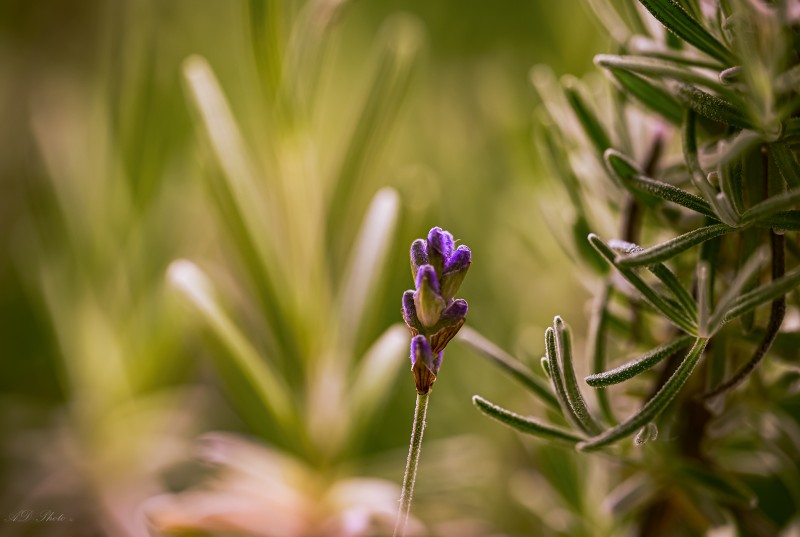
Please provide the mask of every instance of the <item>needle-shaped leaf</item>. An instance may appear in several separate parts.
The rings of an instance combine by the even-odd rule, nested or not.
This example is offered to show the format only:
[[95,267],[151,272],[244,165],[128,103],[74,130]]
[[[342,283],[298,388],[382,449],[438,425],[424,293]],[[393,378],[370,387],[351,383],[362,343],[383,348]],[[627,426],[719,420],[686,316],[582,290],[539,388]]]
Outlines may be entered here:
[[788,231],[800,231],[800,210],[793,210],[791,211],[784,211],[758,221],[755,225],[759,227],[766,227]]
[[659,114],[669,121],[675,124],[680,124],[684,110],[671,94],[641,77],[626,71],[610,71],[613,77],[617,80],[624,91],[639,101],[647,107]]
[[696,463],[684,462],[679,471],[680,478],[693,482],[709,491],[722,502],[738,504],[751,509],[757,506],[757,496],[742,482],[718,468],[709,468]]
[[594,57],[594,64],[607,69],[627,71],[639,75],[660,79],[667,78],[681,82],[699,84],[721,94],[732,94],[730,87],[721,83],[717,77],[712,77],[701,71],[696,70],[684,64],[677,63],[666,60],[628,55],[615,55],[601,54]]
[[555,331],[552,327],[548,327],[545,332],[545,351],[549,366],[550,380],[561,408],[562,413],[567,420],[579,428],[584,429],[584,426],[579,417],[571,406],[565,390],[561,365],[559,362]]
[[614,266],[627,281],[642,294],[646,301],[663,314],[678,327],[690,334],[696,334],[696,325],[688,318],[675,306],[671,304],[644,282],[638,274],[632,269],[615,265],[615,259],[616,255],[612,249],[607,245],[596,235],[590,234],[588,239],[592,245],[610,264]]
[[698,21],[693,18],[674,0],[639,0],[642,5],[660,22],[670,31],[685,41],[716,59],[727,65],[736,64],[735,58],[727,48],[704,28]]
[[580,390],[574,370],[571,333],[561,317],[557,316],[554,320],[555,337],[559,362],[561,363],[564,380],[565,389],[569,405],[581,424],[581,428],[591,435],[599,434],[602,430],[589,411]]
[[660,244],[650,247],[629,255],[617,256],[616,264],[621,267],[632,267],[643,266],[662,262],[696,245],[731,232],[735,229],[723,224],[712,224],[686,233]]
[[697,309],[695,301],[687,289],[681,283],[673,272],[669,268],[659,262],[658,264],[648,266],[648,268],[665,286],[673,295],[676,299],[678,303],[691,319],[697,320]]
[[643,406],[641,410],[622,423],[610,429],[599,435],[580,443],[576,446],[578,450],[585,451],[595,450],[611,444],[636,432],[660,415],[674,399],[691,375],[700,359],[708,341],[706,338],[698,338],[689,352],[672,375],[656,394]]
[[744,225],[767,219],[800,203],[800,187],[769,198],[753,206],[742,214],[741,221]]
[[[609,280],[603,284],[601,291],[596,297],[593,305],[587,340],[587,346],[592,362],[592,370],[595,374],[600,373],[606,368],[606,333],[609,322],[608,310],[612,286]],[[608,397],[608,392],[603,389],[597,389],[595,394],[600,410],[604,418],[608,423],[615,424],[616,422]]]
[[800,167],[791,149],[788,144],[780,142],[769,144],[769,153],[781,175],[789,188],[792,189],[800,187]]
[[461,329],[456,338],[467,345],[479,354],[483,356],[512,376],[516,380],[529,389],[540,399],[553,408],[558,409],[559,403],[548,388],[545,382],[534,376],[528,368],[472,328],[466,326]]
[[611,147],[611,141],[604,127],[592,109],[586,104],[579,82],[573,76],[565,79],[562,83],[566,99],[576,116],[588,138],[597,150],[598,154],[602,154],[607,148]]
[[699,89],[695,87],[683,84],[678,88],[678,97],[694,111],[701,116],[730,125],[737,128],[744,129],[753,129],[754,127],[751,121],[747,118],[731,103],[719,97]]
[[674,354],[678,351],[688,346],[694,339],[692,336],[682,336],[673,341],[652,349],[642,356],[619,366],[611,370],[591,375],[585,378],[586,383],[590,386],[595,387],[603,387],[619,383],[627,380],[643,372],[648,370],[666,358]]
[[563,441],[574,445],[584,439],[580,435],[564,429],[553,426],[535,418],[522,416],[498,406],[475,394],[473,397],[473,402],[478,409],[488,416],[518,431],[551,440]]
[[[695,321],[697,320],[697,308],[694,300],[691,295],[681,283],[672,271],[662,263],[655,263],[657,264],[648,265],[647,269],[660,280],[673,295],[677,301],[677,304],[685,315],[685,318]],[[615,240],[609,241],[609,247],[616,252],[627,255],[643,251],[643,249],[637,245],[625,241]]]
[[724,316],[724,322],[728,322],[733,319],[781,296],[796,288],[800,283],[800,269],[796,269],[782,277],[742,295],[737,299],[733,303]]
[[710,205],[703,199],[676,186],[640,175],[641,176],[630,177],[626,185],[631,189],[652,195],[665,201],[671,202],[711,218],[718,219]]
[[726,291],[720,298],[714,312],[709,319],[708,332],[709,336],[714,334],[721,326],[726,313],[748,283],[758,272],[765,262],[767,255],[765,249],[758,249],[738,272],[734,280]]

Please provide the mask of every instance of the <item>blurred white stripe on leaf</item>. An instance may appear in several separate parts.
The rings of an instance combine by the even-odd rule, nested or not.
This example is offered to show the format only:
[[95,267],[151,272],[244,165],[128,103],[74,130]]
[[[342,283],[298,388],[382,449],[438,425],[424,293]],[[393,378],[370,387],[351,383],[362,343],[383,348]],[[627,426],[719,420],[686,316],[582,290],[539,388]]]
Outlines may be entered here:
[[176,260],[168,267],[168,280],[173,287],[180,291],[201,314],[215,334],[230,352],[232,357],[236,360],[236,364],[251,384],[266,407],[281,426],[287,427],[292,423],[293,415],[290,397],[286,386],[281,377],[277,375],[270,363],[264,360],[226,314],[215,298],[213,285],[207,276],[193,263],[187,260]]

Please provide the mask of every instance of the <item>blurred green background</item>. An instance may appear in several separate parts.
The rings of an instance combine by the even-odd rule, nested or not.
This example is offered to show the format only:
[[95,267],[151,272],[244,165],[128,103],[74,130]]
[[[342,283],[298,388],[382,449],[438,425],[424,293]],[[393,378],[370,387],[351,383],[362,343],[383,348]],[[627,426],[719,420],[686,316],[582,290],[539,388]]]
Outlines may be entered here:
[[[527,73],[533,64],[546,63],[558,74],[583,74],[608,41],[579,2],[251,2],[239,1],[6,1],[0,7],[0,246],[0,423],[1,431],[0,517],[23,511],[64,513],[72,522],[0,522],[3,535],[142,535],[181,528],[204,534],[233,532],[244,519],[267,535],[381,535],[381,521],[393,517],[395,486],[401,480],[414,397],[404,332],[397,328],[401,293],[411,286],[406,250],[411,241],[439,224],[472,249],[474,262],[461,293],[470,303],[468,325],[538,368],[544,328],[560,313],[583,335],[589,292],[551,234],[540,208],[555,202],[533,150],[533,96]],[[575,491],[577,480],[601,474],[561,448],[546,448],[484,419],[469,403],[474,393],[535,414],[538,404],[459,342],[450,344],[432,401],[415,508],[423,535],[591,534],[591,515],[580,531],[574,525],[579,513],[600,510]],[[253,482],[279,491],[267,498],[244,494],[226,457],[242,447],[243,438],[281,451],[278,460],[254,451]],[[384,188],[383,235],[357,260],[358,234],[375,193]],[[205,467],[193,462],[192,440],[210,430],[237,433],[200,453],[228,472],[208,486]],[[224,322],[193,294],[192,266],[206,273]],[[276,397],[248,356],[264,362],[292,410],[269,412]],[[286,468],[288,455],[304,469],[291,477],[272,475],[270,468]],[[369,477],[356,494],[343,494],[336,484]],[[389,501],[362,509],[361,495],[376,499],[385,484]],[[190,271],[166,276],[175,259],[191,259]],[[300,521],[293,526],[264,529],[283,516]],[[386,359],[367,360],[376,339]],[[253,509],[226,506],[226,494]]]

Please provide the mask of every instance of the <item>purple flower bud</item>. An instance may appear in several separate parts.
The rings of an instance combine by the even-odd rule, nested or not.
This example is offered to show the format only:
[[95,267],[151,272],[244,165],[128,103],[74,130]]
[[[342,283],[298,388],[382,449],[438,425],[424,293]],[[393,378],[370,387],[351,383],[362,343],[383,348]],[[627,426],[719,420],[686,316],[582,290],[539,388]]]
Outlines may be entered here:
[[446,301],[450,300],[454,297],[465,277],[471,263],[471,250],[467,247],[463,245],[458,247],[446,262],[444,266],[441,287],[441,294]]
[[[410,356],[412,364],[412,370],[415,380],[416,389],[418,393],[423,394],[429,393],[433,384],[436,379],[436,375],[434,371],[434,356],[431,350],[430,344],[425,336],[419,335],[412,338],[410,349]],[[440,355],[437,359],[440,366],[441,360]]]
[[442,313],[433,333],[430,337],[431,345],[434,353],[440,353],[458,332],[465,322],[465,318],[468,310],[468,305],[466,301],[462,299],[457,299],[450,304]]
[[440,315],[445,308],[446,303],[440,294],[440,289],[438,279],[434,268],[430,265],[422,265],[418,271],[416,285],[417,288],[414,294],[414,301],[417,317],[423,326],[429,327],[434,325],[438,322]]
[[419,267],[423,265],[429,264],[428,260],[427,245],[426,241],[422,239],[417,239],[412,243],[410,251],[410,260],[412,275],[413,278],[416,282]]
[[440,275],[443,270],[445,262],[449,259],[452,254],[454,243],[453,236],[448,232],[443,230],[439,227],[434,227],[429,232],[427,240],[427,250],[430,264],[434,266]]
[[405,322],[412,334],[412,336],[415,336],[421,332],[423,328],[417,316],[415,303],[414,302],[414,291],[408,290],[403,293],[402,305],[403,317]]

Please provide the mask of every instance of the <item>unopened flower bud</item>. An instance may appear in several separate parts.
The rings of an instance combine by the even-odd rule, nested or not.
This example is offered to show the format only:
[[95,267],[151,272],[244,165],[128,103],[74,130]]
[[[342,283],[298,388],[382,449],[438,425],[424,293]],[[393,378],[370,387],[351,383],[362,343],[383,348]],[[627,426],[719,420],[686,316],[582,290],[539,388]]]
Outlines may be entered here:
[[410,251],[410,262],[413,280],[416,280],[419,268],[423,265],[429,264],[427,249],[427,242],[422,239],[417,239],[412,243]]
[[429,232],[427,240],[427,250],[429,262],[436,269],[437,273],[442,274],[445,263],[450,257],[453,251],[454,242],[453,237],[449,232],[443,230],[439,227],[434,227]]
[[465,277],[471,263],[471,250],[466,246],[460,245],[445,262],[441,284],[441,294],[445,301],[449,301],[454,297]]
[[419,335],[412,338],[410,349],[410,356],[412,364],[412,371],[414,376],[417,393],[426,394],[430,392],[432,385],[436,379],[436,374],[441,362],[441,357],[435,358],[428,341],[425,336]]
[[416,283],[416,291],[414,294],[414,301],[417,317],[423,326],[429,327],[433,326],[437,323],[442,312],[446,308],[446,303],[440,293],[440,285],[434,267],[430,265],[424,265],[419,268]]

